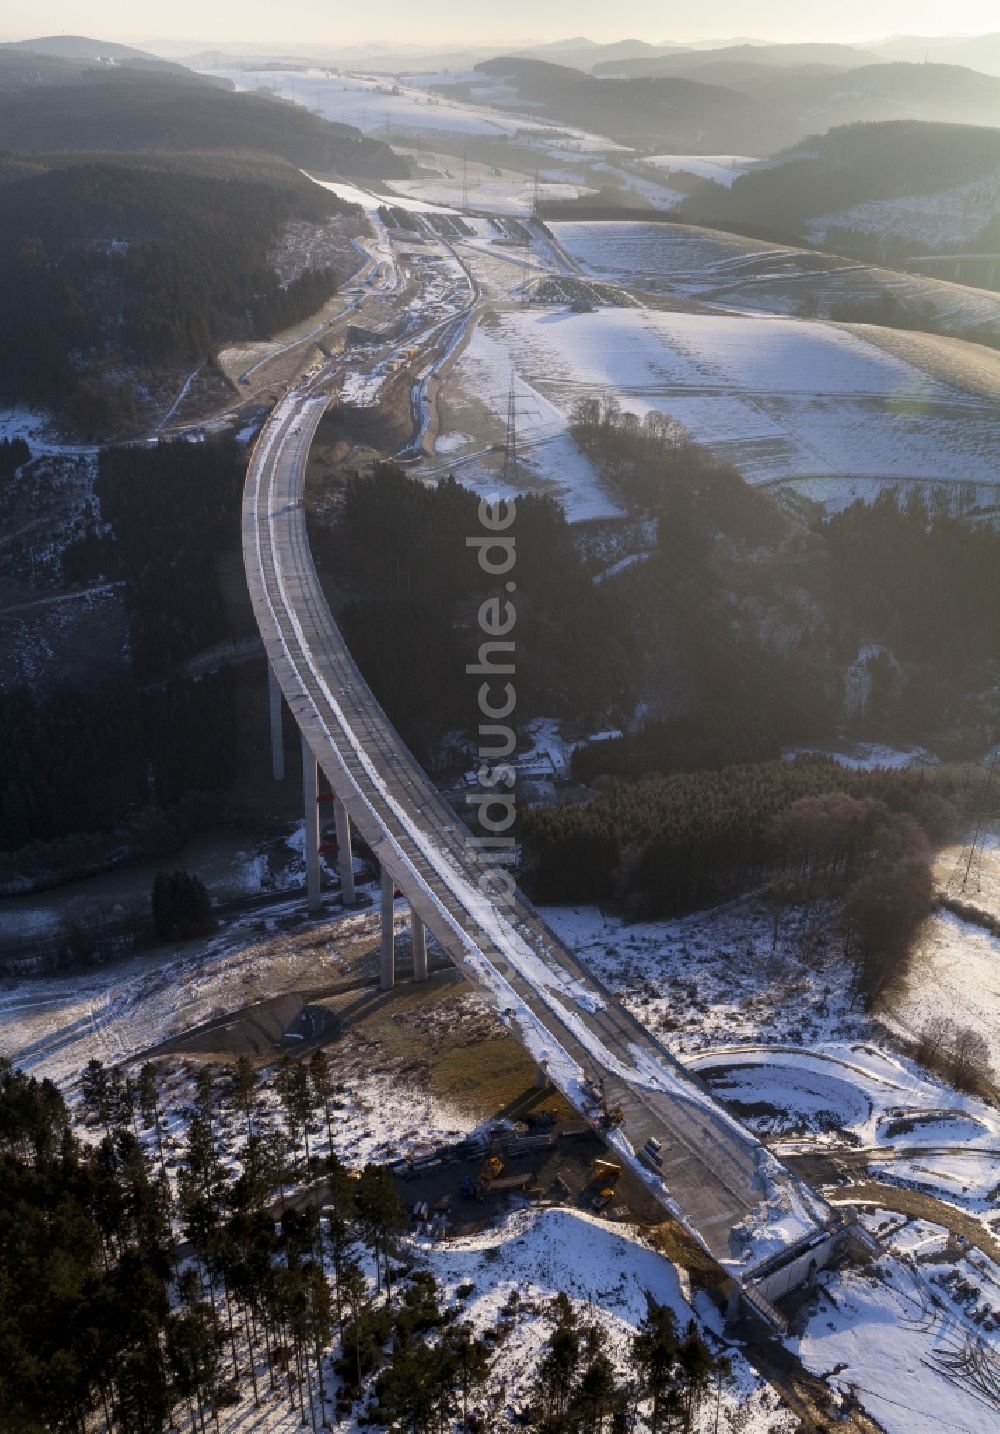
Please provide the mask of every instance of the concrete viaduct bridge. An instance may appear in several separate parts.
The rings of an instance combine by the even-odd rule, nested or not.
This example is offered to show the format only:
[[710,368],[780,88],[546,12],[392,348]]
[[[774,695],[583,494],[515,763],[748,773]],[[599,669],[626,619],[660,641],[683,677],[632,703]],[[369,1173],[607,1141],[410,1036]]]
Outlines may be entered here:
[[[792,1284],[839,1254],[845,1243],[845,1226],[751,1134],[717,1104],[697,1077],[688,1073],[558,939],[525,898],[495,906],[478,885],[484,866],[470,834],[411,756],[371,693],[345,645],[322,592],[308,545],[303,500],[305,469],[311,442],[330,399],[317,379],[281,399],[258,437],[249,466],[242,515],[243,554],[250,593],[269,662],[274,776],[283,776],[282,694],[302,735],[308,905],[319,907],[320,803],[333,795],[342,899],[354,901],[350,832],[361,832],[381,869],[381,983],[388,989],[396,980],[393,905],[397,891],[410,903],[414,980],[427,978],[427,931],[526,1048],[542,1077],[560,1089],[673,1218],[679,1218],[728,1272],[751,1304],[792,1278]],[[605,1129],[600,1118],[609,1107],[621,1107],[623,1124]],[[320,793],[320,772],[330,790]]]

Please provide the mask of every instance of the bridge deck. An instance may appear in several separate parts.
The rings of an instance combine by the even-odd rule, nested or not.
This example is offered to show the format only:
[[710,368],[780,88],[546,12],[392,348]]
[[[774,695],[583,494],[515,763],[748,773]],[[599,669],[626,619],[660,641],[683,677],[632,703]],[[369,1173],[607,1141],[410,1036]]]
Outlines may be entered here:
[[[276,408],[257,441],[248,474],[243,511],[243,548],[249,588],[265,647],[288,704],[331,787],[345,803],[351,819],[441,946],[578,1110],[594,1116],[593,1085],[604,1080],[608,1104],[622,1106],[626,1123],[607,1137],[622,1159],[643,1178],[667,1211],[682,1218],[718,1260],[733,1258],[729,1231],[753,1211],[760,1241],[744,1255],[750,1265],[823,1222],[828,1211],[713,1099],[559,940],[523,896],[513,908],[492,906],[476,885],[482,869],[468,843],[469,833],[417,764],[377,703],[351,657],[322,593],[308,545],[302,496],[309,446],[329,399],[324,392],[290,393]],[[638,1154],[651,1134],[662,1143],[662,1179]],[[763,1192],[767,1193],[771,1222],[761,1216]]]

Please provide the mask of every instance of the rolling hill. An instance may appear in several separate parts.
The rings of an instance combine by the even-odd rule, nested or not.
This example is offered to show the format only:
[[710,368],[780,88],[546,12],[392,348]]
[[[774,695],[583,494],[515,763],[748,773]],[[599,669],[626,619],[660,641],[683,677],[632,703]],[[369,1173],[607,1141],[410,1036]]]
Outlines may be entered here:
[[994,76],[1000,76],[1000,31],[977,36],[900,36],[871,44],[870,48],[883,58],[921,63],[928,62],[966,66]]
[[87,428],[129,421],[130,398],[122,374],[167,370],[200,359],[218,339],[263,331],[280,289],[271,261],[272,250],[291,220],[320,224],[352,208],[281,161],[245,157],[86,155],[57,156],[6,176],[0,210],[0,328],[6,341],[0,354],[0,401],[48,406]]
[[94,39],[89,37],[58,35],[4,43],[0,48],[65,59],[81,59],[94,61],[104,59],[127,60],[153,60],[157,58],[142,50],[115,42]]
[[[943,216],[944,229],[934,237],[935,245],[947,247],[949,230],[955,243],[963,243],[995,213],[1000,176],[1000,128],[901,121],[877,124],[857,124],[834,129],[775,156],[775,161],[736,178],[729,189],[708,180],[681,206],[684,217],[700,222],[729,224],[788,237],[829,238],[830,229],[837,229],[837,242],[844,245],[852,231],[859,237],[851,251],[892,261],[920,251],[928,242],[926,227],[893,223],[893,214],[918,213],[926,217]],[[871,234],[873,249],[866,248],[863,235]],[[871,210],[870,222],[865,222],[864,209]]]
[[517,91],[519,106],[529,107],[532,113],[610,136],[618,142],[641,148],[669,147],[692,152],[716,152],[741,148],[743,153],[764,154],[786,142],[782,116],[765,103],[731,89],[686,78],[647,79],[631,81],[596,78],[569,67],[512,56],[484,62],[475,68],[481,73],[500,78]]
[[382,142],[364,137],[350,126],[329,123],[304,109],[261,94],[235,93],[230,85],[179,66],[127,57],[124,63],[97,66],[89,58],[37,52],[23,46],[0,47],[0,150],[28,155],[79,151],[252,153],[276,155],[300,167],[372,178],[404,177],[409,166]]
[[[740,46],[718,51],[689,52],[598,66],[594,75],[556,64],[514,56],[486,62],[476,68],[487,74],[498,75],[516,89],[519,103],[561,121],[577,124],[636,147],[667,146],[675,152],[768,154],[832,128],[856,123],[907,120],[990,127],[1000,126],[1000,78],[956,65],[887,63],[845,46]],[[615,77],[626,69],[632,78]]]

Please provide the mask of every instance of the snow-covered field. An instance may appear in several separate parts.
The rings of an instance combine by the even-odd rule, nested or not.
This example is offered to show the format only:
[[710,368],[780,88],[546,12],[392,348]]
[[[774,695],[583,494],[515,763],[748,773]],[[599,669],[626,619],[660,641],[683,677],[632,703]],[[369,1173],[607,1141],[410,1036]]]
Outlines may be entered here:
[[821,316],[829,316],[831,306],[875,303],[887,292],[916,315],[928,305],[938,320],[956,331],[1000,322],[1000,296],[932,279],[874,267],[792,246],[783,246],[691,225],[612,221],[588,223],[560,222],[551,225],[561,245],[585,272],[598,279],[654,285],[659,291],[747,312],[764,312],[792,315],[807,305]]
[[[983,1101],[958,1092],[889,1047],[880,1024],[853,1005],[839,943],[823,911],[786,913],[775,931],[773,911],[763,901],[748,900],[676,921],[628,924],[590,908],[550,908],[546,918],[626,1004],[685,1064],[708,1080],[715,1094],[779,1151],[838,1148],[870,1150],[873,1163],[885,1158],[877,1177],[926,1190],[984,1220],[988,1228],[1000,1227],[995,1191],[1000,1187],[1000,1115]],[[925,1163],[929,1146],[956,1155],[933,1169]],[[921,1168],[916,1179],[907,1163],[911,1147]]]
[[645,158],[645,162],[669,173],[683,172],[716,182],[728,188],[736,178],[762,163],[759,158],[737,155],[656,155]]
[[203,942],[181,944],[92,970],[21,980],[0,977],[0,1052],[34,1074],[70,1081],[92,1055],[114,1062],[130,1059],[150,1046],[212,1018],[282,991],[316,987],[342,978],[346,967],[339,946],[363,939],[374,918],[366,914],[348,915],[299,939],[295,930],[301,927],[301,900],[296,896],[283,908],[279,906],[234,922],[223,934]]
[[[673,1310],[681,1329],[696,1317],[713,1347],[725,1350],[733,1362],[734,1383],[722,1393],[720,1428],[739,1428],[749,1434],[784,1434],[797,1426],[793,1416],[780,1409],[776,1394],[753,1374],[737,1347],[723,1339],[717,1313],[703,1296],[684,1291],[675,1268],[645,1244],[637,1232],[626,1228],[615,1228],[572,1209],[515,1212],[499,1229],[440,1245],[423,1244],[420,1251],[445,1292],[454,1298],[459,1287],[472,1285],[463,1313],[481,1333],[505,1318],[514,1322],[504,1346],[503,1375],[508,1384],[506,1403],[518,1403],[536,1375],[548,1328],[539,1314],[560,1291],[569,1296],[581,1318],[596,1324],[602,1336],[602,1347],[623,1379],[633,1374],[629,1351],[631,1339],[647,1311],[647,1295]],[[705,1411],[702,1429],[709,1430],[716,1416],[714,1397]]]
[[808,1318],[803,1335],[791,1343],[809,1370],[825,1375],[833,1388],[853,1392],[889,1434],[936,1434],[944,1428],[959,1434],[983,1434],[996,1428],[998,1355],[995,1339],[983,1335],[952,1295],[961,1281],[977,1278],[988,1303],[1000,1296],[1000,1268],[979,1255],[975,1270],[953,1265],[926,1265],[911,1253],[879,1260],[877,1272],[852,1268],[821,1276],[817,1308]]
[[393,180],[385,187],[405,203],[415,200],[499,214],[528,216],[536,199],[551,201],[574,199],[593,192],[574,171],[551,173],[541,170],[537,177],[521,172],[447,155],[418,151],[398,150],[409,158],[414,166],[414,177],[407,180]]
[[[988,1182],[1000,1180],[996,1154],[1000,1116],[982,1103],[958,1094],[886,1048],[876,1023],[850,1006],[843,963],[823,911],[786,913],[775,934],[772,912],[754,899],[675,922],[629,925],[589,908],[548,910],[547,918],[630,1008],[690,1065],[716,1080],[717,1095],[758,1108],[743,1117],[768,1126],[767,1104],[786,1121],[770,1131],[780,1151],[844,1147],[870,1159],[873,1177],[903,1189],[926,1191],[991,1228],[996,1216]],[[350,973],[350,950],[376,939],[372,915],[353,915],[316,927],[281,929],[293,912],[278,908],[259,935],[246,926],[198,947],[136,960],[88,975],[6,984],[0,992],[0,1048],[34,1070],[70,1083],[89,1055],[122,1060],[152,1040],[273,993],[341,981]],[[980,1434],[991,1428],[987,1406],[941,1362],[980,1332],[967,1310],[995,1294],[999,1275],[980,1251],[958,1251],[915,1274],[911,1261],[944,1249],[942,1231],[896,1220],[899,1228],[876,1272],[850,1269],[823,1276],[816,1309],[807,1312],[797,1347],[808,1367],[822,1373],[846,1365],[830,1383],[843,1394],[850,1386],[893,1434],[930,1429],[948,1406],[954,1428]],[[605,1332],[609,1352],[618,1361],[643,1310],[645,1289],[684,1314],[687,1298],[674,1270],[630,1231],[557,1209],[516,1213],[500,1228],[440,1245],[414,1235],[414,1246],[450,1296],[471,1282],[463,1313],[479,1328],[513,1319],[499,1366],[515,1404],[528,1385],[548,1329],[542,1307],[560,1288]],[[363,1035],[337,1044],[342,1101],[335,1114],[334,1141],[351,1163],[418,1153],[474,1127],[478,1117],[391,1069]],[[723,1413],[748,1399],[747,1429],[760,1432],[795,1427],[732,1349],[739,1393],[724,1395]],[[185,1078],[173,1077],[167,1158],[176,1159],[184,1131]],[[439,1019],[475,1024],[480,1003],[458,991]],[[276,1401],[255,1429],[291,1431],[291,1417]],[[919,1384],[919,1397],[896,1398],[900,1368]],[[939,1305],[926,1298],[919,1317],[909,1318],[917,1298],[940,1278]],[[533,734],[538,752],[551,750],[554,735],[543,725]],[[233,1412],[227,1430],[248,1429],[246,1410]],[[715,1316],[698,1297],[694,1311],[713,1329]],[[266,1119],[279,1119],[273,1093],[265,1098]],[[414,1038],[430,1038],[417,1015]]]
[[[579,398],[611,394],[640,415],[654,408],[681,422],[695,439],[734,463],[751,483],[827,477],[970,482],[988,487],[1000,482],[1000,458],[995,439],[995,403],[941,381],[934,374],[935,340],[926,340],[926,371],[868,340],[865,330],[776,318],[692,314],[648,310],[606,309],[595,313],[525,312],[500,314],[490,332],[478,331],[464,359],[448,380],[448,392],[465,389],[504,420],[509,385],[499,379],[513,368],[523,388],[527,441],[537,440],[563,425]],[[986,355],[994,361],[996,389],[1000,394],[1000,356]]]
[[[448,472],[453,470],[463,483],[485,495],[508,496],[530,489],[549,494],[560,501],[570,522],[617,516],[623,511],[588,459],[578,449],[568,430],[567,410],[524,375],[519,355],[511,351],[507,314],[496,325],[478,325],[471,340],[445,382],[443,410],[447,419],[444,436]],[[502,445],[512,375],[517,413],[518,443],[518,482],[505,485],[500,472],[500,459],[490,451],[494,444]],[[476,433],[463,445],[457,435]]]
[[905,196],[871,201],[828,213],[810,221],[807,226],[809,237],[823,244],[831,229],[842,228],[884,237],[901,236],[926,246],[927,252],[950,251],[957,245],[966,245],[975,240],[980,230],[996,215],[1000,198],[1000,173],[947,190],[928,195]]
[[[621,149],[612,140],[569,126],[547,124],[523,115],[503,113],[486,105],[469,103],[432,93],[426,83],[361,74],[331,75],[319,69],[284,71],[278,70],[252,71],[238,69],[210,71],[218,77],[230,80],[241,90],[265,89],[309,108],[334,122],[352,125],[366,134],[381,138],[403,135],[425,140],[437,135],[533,140],[553,148],[600,153]],[[484,98],[496,97],[497,85],[479,75]]]
[[[912,956],[903,986],[891,996],[891,1018],[904,1034],[922,1028],[928,1021],[945,1014],[957,1025],[970,1027],[981,1035],[988,1044],[995,1079],[1000,1083],[1000,939],[987,929],[944,909],[935,913],[925,925]],[[969,865],[967,847],[946,848],[936,863],[935,876],[938,887],[956,900],[1000,919],[1000,843],[992,833]]]

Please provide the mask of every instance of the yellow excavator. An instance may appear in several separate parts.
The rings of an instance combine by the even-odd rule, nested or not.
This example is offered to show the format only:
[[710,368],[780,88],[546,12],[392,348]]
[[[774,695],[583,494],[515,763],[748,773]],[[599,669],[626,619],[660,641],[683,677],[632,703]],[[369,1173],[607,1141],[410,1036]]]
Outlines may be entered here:
[[483,1167],[480,1177],[481,1182],[487,1183],[499,1177],[503,1170],[503,1163],[499,1156],[493,1155],[488,1158]]

